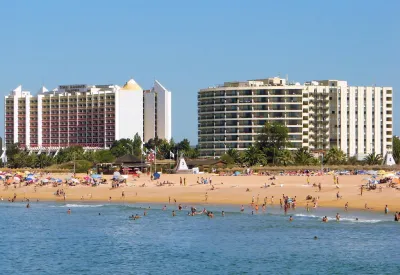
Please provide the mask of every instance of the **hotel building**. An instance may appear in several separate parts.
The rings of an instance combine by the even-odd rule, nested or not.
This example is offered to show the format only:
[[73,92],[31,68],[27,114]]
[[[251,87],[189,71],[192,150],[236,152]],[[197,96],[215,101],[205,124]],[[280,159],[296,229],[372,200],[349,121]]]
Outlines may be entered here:
[[164,87],[156,80],[152,89],[144,92],[144,140],[148,141],[150,139],[157,137],[165,139],[169,141],[172,137],[171,120],[171,92]]
[[[30,151],[41,152],[55,152],[61,148],[77,145],[82,146],[88,150],[109,148],[114,141],[123,138],[133,138],[136,133],[143,139],[148,124],[147,120],[152,119],[151,123],[155,124],[154,118],[144,116],[144,108],[148,103],[143,90],[132,78],[122,87],[115,85],[63,85],[51,91],[42,86],[37,95],[33,95],[28,91],[24,91],[20,85],[5,98],[5,144],[19,143],[20,147],[25,148]],[[158,108],[164,111],[157,113],[157,125],[159,129],[168,129],[169,132],[163,131],[157,131],[158,138],[171,138],[171,95],[169,91],[168,97],[159,97],[157,103]],[[157,80],[153,89],[157,91],[161,85]]]
[[391,87],[359,86],[349,86],[346,81],[331,80],[313,81],[302,84],[298,83],[289,83],[284,79],[276,78],[253,80],[241,82],[227,82],[222,85],[201,89],[198,93],[198,140],[201,157],[216,157],[221,155],[231,148],[244,150],[254,143],[257,135],[266,122],[278,122],[288,127],[291,146],[290,151],[302,147],[306,147],[313,151],[326,151],[333,147],[337,147],[344,151],[348,156],[355,156],[361,159],[370,153],[378,153],[384,155],[392,150],[393,100]]

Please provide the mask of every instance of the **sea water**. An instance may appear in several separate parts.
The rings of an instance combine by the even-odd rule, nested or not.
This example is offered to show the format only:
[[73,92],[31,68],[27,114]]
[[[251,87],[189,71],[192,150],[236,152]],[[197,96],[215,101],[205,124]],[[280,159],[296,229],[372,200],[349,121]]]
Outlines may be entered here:
[[[216,215],[212,220],[205,215],[187,216],[189,208],[178,212],[176,205],[167,205],[167,211],[162,210],[163,205],[59,203],[32,203],[28,210],[25,203],[4,203],[0,204],[0,274],[223,274],[400,274],[400,223],[392,221],[394,216],[361,211],[341,212],[342,221],[334,222],[337,209],[320,209],[309,212],[299,209],[284,215],[279,206],[267,208],[266,214],[261,211],[252,215],[249,207],[242,214],[239,206],[197,206],[198,212],[205,207]],[[128,216],[137,214],[143,217],[132,221]],[[327,214],[329,223],[322,223],[321,218]],[[171,217],[174,208],[178,216]],[[142,216],[146,207],[147,217]],[[295,219],[289,223],[289,215]],[[66,214],[68,209],[72,211],[71,215]],[[223,209],[226,216],[220,216]]]

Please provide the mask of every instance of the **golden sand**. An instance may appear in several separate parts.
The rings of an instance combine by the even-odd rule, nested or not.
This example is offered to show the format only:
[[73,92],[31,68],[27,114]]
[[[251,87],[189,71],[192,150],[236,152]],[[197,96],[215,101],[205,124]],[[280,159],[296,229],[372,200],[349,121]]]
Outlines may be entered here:
[[[270,198],[274,197],[273,205],[279,205],[279,200],[283,196],[296,197],[298,207],[305,206],[307,195],[318,198],[318,206],[344,208],[345,203],[349,202],[349,209],[364,209],[366,204],[371,210],[382,211],[386,205],[393,211],[400,211],[400,191],[382,184],[382,190],[364,191],[361,197],[360,187],[364,182],[362,180],[366,175],[347,175],[339,176],[340,189],[336,188],[331,175],[310,177],[310,185],[307,185],[307,176],[277,176],[277,180],[269,180],[270,176],[221,176],[209,174],[191,175],[162,175],[158,182],[170,181],[176,184],[169,186],[157,186],[157,181],[151,181],[149,176],[143,174],[138,180],[129,175],[127,186],[111,189],[111,184],[104,184],[96,187],[82,186],[65,186],[53,187],[49,185],[35,188],[33,186],[11,187],[6,191],[2,186],[0,196],[5,200],[17,193],[17,202],[25,197],[31,200],[52,201],[63,201],[63,197],[54,196],[57,189],[63,189],[66,193],[66,201],[101,202],[108,202],[111,196],[111,202],[148,203],[158,203],[165,204],[176,201],[183,204],[225,204],[240,205],[250,204],[253,196],[256,204],[258,197],[260,206],[267,196],[268,205],[272,203]],[[211,186],[197,183],[200,177],[211,178],[215,189],[211,191]],[[312,187],[313,183],[321,183],[322,187],[321,193],[316,187]],[[186,178],[186,186],[180,185],[180,177]],[[68,175],[53,174],[52,177],[66,178]],[[337,200],[336,195],[339,190],[342,199]],[[265,183],[271,187],[264,188]],[[125,194],[125,198],[122,197],[122,190]],[[313,203],[308,201],[311,208]],[[86,175],[77,175],[82,177]],[[143,184],[147,185],[141,188]]]

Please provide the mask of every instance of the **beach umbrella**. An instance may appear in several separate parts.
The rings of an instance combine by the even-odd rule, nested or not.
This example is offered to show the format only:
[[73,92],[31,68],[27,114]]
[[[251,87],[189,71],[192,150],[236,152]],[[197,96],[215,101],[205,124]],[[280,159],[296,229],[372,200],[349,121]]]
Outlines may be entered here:
[[43,179],[42,182],[44,183],[48,183],[50,181],[47,179]]
[[384,170],[380,170],[376,173],[379,175],[384,175],[386,172]]
[[388,173],[383,176],[385,177],[392,177],[396,176],[392,173]]
[[18,177],[14,177],[14,181],[16,182],[20,182],[20,178]]

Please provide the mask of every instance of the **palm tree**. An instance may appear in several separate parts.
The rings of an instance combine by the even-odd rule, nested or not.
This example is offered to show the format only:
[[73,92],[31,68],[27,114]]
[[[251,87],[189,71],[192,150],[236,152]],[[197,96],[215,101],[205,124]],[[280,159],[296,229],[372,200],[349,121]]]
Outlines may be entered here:
[[295,153],[294,160],[296,164],[301,165],[309,165],[313,163],[313,157],[309,151],[305,148],[299,148]]
[[364,161],[369,165],[374,165],[381,164],[383,159],[381,154],[376,154],[372,153],[368,155],[364,158]]
[[233,161],[237,164],[241,164],[240,154],[239,153],[237,149],[231,148],[225,153],[229,156],[229,157],[233,159]]
[[293,164],[293,157],[292,153],[288,150],[283,150],[278,154],[277,159],[278,164],[286,166],[292,164]]
[[245,151],[244,158],[244,162],[249,166],[253,166],[257,164],[263,163],[265,162],[265,158],[264,155],[259,149],[252,145]]
[[346,160],[346,156],[344,152],[338,148],[337,147],[333,147],[331,148],[330,148],[325,157],[325,162],[329,164],[336,164],[334,165],[343,164]]

